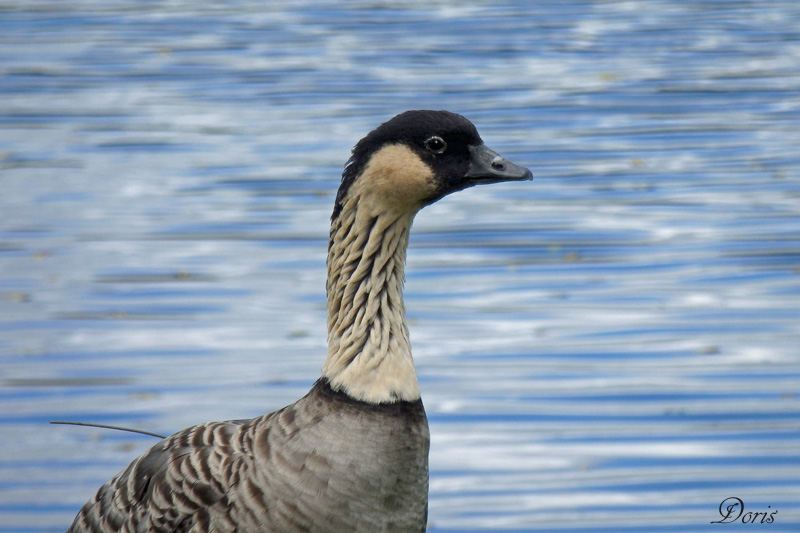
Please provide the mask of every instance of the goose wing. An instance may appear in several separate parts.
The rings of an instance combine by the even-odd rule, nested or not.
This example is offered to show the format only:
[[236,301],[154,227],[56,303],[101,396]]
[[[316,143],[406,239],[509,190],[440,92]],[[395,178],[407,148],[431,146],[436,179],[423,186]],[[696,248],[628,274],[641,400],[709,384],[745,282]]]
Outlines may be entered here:
[[[79,512],[69,532],[140,532],[220,532],[242,530],[242,525],[252,522],[254,527],[246,530],[262,530],[266,524],[259,515],[271,508],[278,510],[284,507],[269,484],[283,485],[274,470],[283,471],[297,482],[301,478],[288,472],[291,466],[304,463],[302,447],[285,446],[285,440],[296,437],[305,421],[312,424],[317,417],[309,414],[301,400],[281,410],[255,419],[205,423],[185,429],[159,442],[98,490],[94,496]],[[324,464],[316,464],[318,477],[326,474]],[[276,463],[266,468],[264,462]]]
[[427,457],[429,442],[427,423],[421,402],[375,405],[354,401],[319,381],[305,397],[280,410],[254,419],[208,423],[191,427],[162,440],[99,489],[93,498],[82,508],[68,532],[164,532],[221,533],[238,531],[323,532],[360,531],[424,531],[427,508]]

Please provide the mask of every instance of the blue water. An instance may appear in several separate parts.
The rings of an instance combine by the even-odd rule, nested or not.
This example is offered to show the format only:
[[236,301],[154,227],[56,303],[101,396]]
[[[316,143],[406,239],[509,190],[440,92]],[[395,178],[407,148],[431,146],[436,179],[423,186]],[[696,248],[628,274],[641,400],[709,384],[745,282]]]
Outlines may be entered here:
[[[406,108],[446,108],[472,118],[488,145],[534,171],[534,182],[469,189],[424,210],[415,221],[408,258],[406,300],[416,363],[432,429],[430,531],[680,532],[754,529],[800,531],[800,3],[788,1],[356,2],[26,2],[0,2],[0,464],[0,532],[63,531],[95,489],[153,443],[152,437],[47,423],[51,420],[98,422],[168,433],[202,421],[256,416],[295,401],[318,376],[325,352],[324,267],[328,220],[341,169],[353,144],[374,126]],[[772,524],[714,525],[722,500],[741,497],[747,512],[778,511]]]

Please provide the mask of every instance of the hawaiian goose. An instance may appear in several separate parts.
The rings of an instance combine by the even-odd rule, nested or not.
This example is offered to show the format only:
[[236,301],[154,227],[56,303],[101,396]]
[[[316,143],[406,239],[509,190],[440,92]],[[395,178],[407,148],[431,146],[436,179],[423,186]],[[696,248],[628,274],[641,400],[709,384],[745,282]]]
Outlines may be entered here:
[[472,123],[459,115],[444,111],[407,111],[387,121],[358,142],[345,169],[333,210],[327,262],[328,351],[321,377],[304,397],[281,410],[252,419],[207,423],[185,429],[159,442],[101,488],[78,514],[69,532],[302,532],[418,532],[426,529],[427,511],[429,431],[412,359],[402,294],[408,234],[416,212],[446,195],[479,184],[532,179],[529,170],[513,164],[485,146]]

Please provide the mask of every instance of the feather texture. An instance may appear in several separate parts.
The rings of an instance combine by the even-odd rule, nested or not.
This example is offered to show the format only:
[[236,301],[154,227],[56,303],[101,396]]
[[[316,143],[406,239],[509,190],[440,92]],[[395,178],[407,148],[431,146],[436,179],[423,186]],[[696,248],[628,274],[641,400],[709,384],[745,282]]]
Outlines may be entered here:
[[208,423],[188,428],[161,441],[97,491],[96,496],[83,507],[68,532],[263,532],[424,531],[427,512],[427,461],[429,442],[427,421],[421,401],[374,405],[354,400],[342,393],[333,391],[325,380],[319,380],[307,395],[291,405],[270,414],[250,420]]

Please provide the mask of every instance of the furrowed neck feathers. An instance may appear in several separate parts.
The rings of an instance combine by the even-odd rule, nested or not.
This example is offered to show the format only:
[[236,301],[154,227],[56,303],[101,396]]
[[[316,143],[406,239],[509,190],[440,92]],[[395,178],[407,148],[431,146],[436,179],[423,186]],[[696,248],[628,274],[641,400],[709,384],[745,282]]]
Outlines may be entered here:
[[420,400],[420,392],[412,358],[403,300],[404,266],[410,229],[415,215],[423,204],[420,199],[430,194],[433,184],[431,169],[401,145],[390,145],[376,153],[339,202],[332,222],[327,263],[328,352],[322,374],[335,390],[339,390],[358,400],[373,403]]

